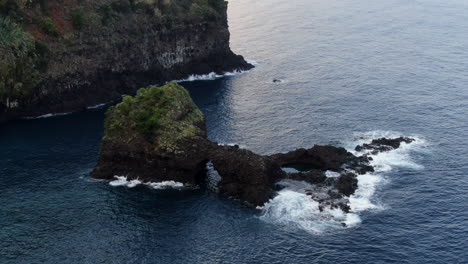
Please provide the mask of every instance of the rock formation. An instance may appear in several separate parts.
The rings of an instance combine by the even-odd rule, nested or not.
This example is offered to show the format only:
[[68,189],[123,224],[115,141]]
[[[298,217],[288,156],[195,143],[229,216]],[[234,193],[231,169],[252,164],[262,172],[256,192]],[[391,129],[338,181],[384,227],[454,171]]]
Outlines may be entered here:
[[[144,182],[175,181],[187,184],[202,184],[206,175],[206,162],[211,161],[221,178],[217,187],[220,193],[256,206],[262,205],[274,196],[275,191],[282,186],[278,182],[283,179],[301,180],[310,183],[314,188],[306,192],[323,207],[340,208],[346,212],[350,210],[347,198],[355,192],[358,186],[357,175],[372,172],[373,168],[369,162],[371,158],[364,154],[358,157],[340,147],[316,145],[309,149],[300,149],[285,153],[263,156],[237,146],[228,146],[220,145],[207,139],[204,116],[192,101],[187,91],[175,82],[161,87],[141,88],[135,97],[128,96],[119,104],[109,109],[105,123],[105,132],[97,165],[92,173],[92,177],[102,179],[112,179],[116,176],[126,176],[128,180],[137,179]],[[405,138],[373,140],[371,148],[366,145],[360,146],[359,150],[386,151],[390,148],[397,148],[403,142],[409,143],[413,139]],[[306,167],[305,171],[287,173],[281,167]]]
[[207,161],[211,160],[222,178],[218,186],[220,192],[232,197],[237,198],[255,205],[261,205],[272,197],[275,182],[285,174],[280,167],[272,158],[258,155],[250,151],[235,147],[221,146],[207,139],[204,117],[198,108],[194,104],[188,92],[175,82],[161,87],[141,88],[135,97],[128,96],[123,98],[123,102],[109,109],[105,123],[105,134],[102,141],[99,159],[91,177],[102,179],[111,179],[115,176],[125,176],[129,179],[138,179],[142,181],[164,181],[171,180],[189,184],[201,183],[205,175],[205,166]]
[[235,198],[253,205],[262,205],[273,197],[274,190],[276,181],[284,178],[286,174],[275,160],[270,157],[256,154],[248,150],[230,146],[219,146],[213,148],[209,154],[209,158],[212,162],[215,168],[221,176],[221,180],[218,184],[218,188],[219,192]]
[[135,97],[126,96],[121,103],[109,109],[105,123],[105,134],[102,141],[99,161],[92,175],[96,178],[107,179],[112,179],[115,175],[126,176],[131,179],[139,179],[143,181],[163,181],[170,180],[193,184],[199,183],[199,177],[204,171],[208,150],[211,144],[206,138],[206,134],[204,116],[192,101],[187,91],[176,83],[172,83],[161,87],[140,88]]

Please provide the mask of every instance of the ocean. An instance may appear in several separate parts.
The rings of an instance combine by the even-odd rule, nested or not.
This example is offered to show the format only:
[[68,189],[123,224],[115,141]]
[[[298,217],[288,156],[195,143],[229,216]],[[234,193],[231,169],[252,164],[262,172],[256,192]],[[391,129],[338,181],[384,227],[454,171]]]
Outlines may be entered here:
[[289,181],[288,186],[262,208],[251,208],[238,201],[217,195],[213,188],[181,188],[178,184],[147,185],[116,180],[111,182],[93,180],[88,176],[97,161],[106,105],[83,112],[0,124],[0,263],[339,263],[468,263],[468,102],[468,2],[460,0],[373,0],[294,0],[237,0],[229,2],[229,21],[232,49],[256,65],[253,70],[236,74],[193,76],[183,83],[206,116],[209,139],[225,144],[236,144],[260,154],[269,154],[322,144],[341,146],[351,151],[356,145],[379,137],[411,136],[417,141],[391,152],[373,156],[374,173],[359,176],[359,188],[350,200],[352,212],[347,214],[339,210],[319,210],[318,205],[304,194],[305,183]]

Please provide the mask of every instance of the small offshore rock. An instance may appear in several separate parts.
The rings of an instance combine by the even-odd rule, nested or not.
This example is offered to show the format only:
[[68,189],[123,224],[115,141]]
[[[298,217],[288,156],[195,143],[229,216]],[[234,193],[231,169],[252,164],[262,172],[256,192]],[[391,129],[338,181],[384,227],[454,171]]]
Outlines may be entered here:
[[366,150],[370,150],[373,155],[378,154],[376,153],[388,151],[399,148],[402,142],[403,143],[410,143],[414,141],[414,139],[413,138],[405,137],[399,137],[397,138],[390,138],[392,139],[385,138],[381,138],[372,140],[370,144],[367,144],[359,145],[355,147],[355,151],[362,152],[360,151]]

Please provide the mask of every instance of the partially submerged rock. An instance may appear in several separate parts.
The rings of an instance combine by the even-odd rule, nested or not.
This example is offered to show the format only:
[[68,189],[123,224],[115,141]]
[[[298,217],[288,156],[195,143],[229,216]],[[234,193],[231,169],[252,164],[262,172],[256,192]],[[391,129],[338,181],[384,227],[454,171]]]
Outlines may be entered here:
[[355,146],[355,150],[360,152],[365,150],[370,151],[370,153],[375,155],[379,152],[388,151],[399,148],[402,142],[403,143],[410,143],[414,141],[414,139],[407,137],[399,137],[397,138],[389,139],[385,138],[381,138],[372,140],[370,144],[366,144]]
[[281,166],[286,166],[290,165],[299,164],[308,165],[316,169],[325,170],[331,170],[336,171],[341,170],[341,167],[345,164],[356,158],[356,157],[345,149],[339,147],[319,145],[316,145],[309,149],[305,149],[301,148],[287,153],[282,153],[271,155],[272,158]]

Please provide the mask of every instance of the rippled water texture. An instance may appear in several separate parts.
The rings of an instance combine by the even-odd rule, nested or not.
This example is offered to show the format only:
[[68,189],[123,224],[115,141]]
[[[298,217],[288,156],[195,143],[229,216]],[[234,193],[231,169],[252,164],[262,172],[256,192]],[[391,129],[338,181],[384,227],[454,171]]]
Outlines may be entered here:
[[91,180],[88,176],[96,162],[102,130],[104,108],[81,113],[42,119],[19,121],[0,126],[0,263],[397,263],[467,263],[468,227],[468,151],[466,147],[468,136],[468,2],[459,0],[374,0],[303,0],[291,1],[269,0],[238,0],[230,2],[229,19],[233,49],[259,65],[250,72],[218,79],[184,83],[207,117],[210,138],[223,143],[236,143],[262,154],[266,154],[319,144],[333,144],[351,149],[360,142],[384,135],[415,136],[418,144],[406,146],[399,150],[374,157],[376,173],[360,176],[358,192],[351,199],[353,214],[344,215],[339,211],[319,212],[315,204],[302,194],[303,183],[288,182],[288,187],[262,209],[252,209],[203,189],[163,189],[176,183],[154,185],[128,184],[119,178],[113,185]]

